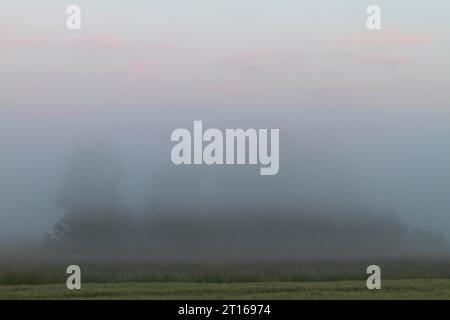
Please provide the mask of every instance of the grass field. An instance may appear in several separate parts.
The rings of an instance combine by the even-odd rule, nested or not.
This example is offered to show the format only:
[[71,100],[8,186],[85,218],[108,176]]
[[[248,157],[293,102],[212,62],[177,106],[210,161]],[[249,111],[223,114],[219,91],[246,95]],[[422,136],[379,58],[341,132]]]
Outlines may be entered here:
[[364,281],[305,282],[279,282],[213,283],[185,283],[164,282],[150,283],[84,284],[81,290],[68,291],[63,284],[41,285],[20,285],[0,286],[0,299],[450,299],[450,279],[437,279],[433,280],[423,279],[414,279],[412,280],[389,280],[383,281],[381,290],[368,290]]
[[[214,260],[182,261],[137,259],[114,259],[82,258],[57,259],[45,257],[23,259],[11,258],[0,260],[0,299],[450,299],[450,258],[382,259],[359,260],[351,259],[317,260],[236,260],[218,261]],[[67,276],[66,269],[69,264],[78,264],[82,271],[82,289],[70,291],[65,286]],[[381,268],[382,290],[368,290],[366,286],[366,267],[371,264],[378,264]]]

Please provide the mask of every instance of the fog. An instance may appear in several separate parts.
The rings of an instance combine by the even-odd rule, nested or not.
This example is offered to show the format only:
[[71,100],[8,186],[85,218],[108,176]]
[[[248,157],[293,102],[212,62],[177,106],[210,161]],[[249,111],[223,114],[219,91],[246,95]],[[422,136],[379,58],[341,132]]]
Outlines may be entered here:
[[[346,121],[318,129],[313,120],[320,123],[322,114],[308,123],[299,120],[296,128],[288,124],[274,126],[280,129],[280,172],[273,176],[260,176],[258,167],[250,165],[206,166],[175,166],[170,159],[171,146],[170,133],[176,126],[192,130],[192,120],[177,118],[174,126],[142,127],[147,133],[132,134],[136,127],[130,124],[130,131],[117,131],[103,123],[104,131],[101,135],[90,135],[84,139],[74,139],[64,136],[69,128],[55,132],[51,125],[32,137],[30,142],[10,135],[2,153],[2,214],[1,233],[4,244],[29,244],[49,251],[106,254],[142,253],[160,256],[313,256],[346,256],[447,254],[448,248],[444,240],[448,235],[448,200],[443,194],[449,180],[442,149],[436,148],[434,157],[429,143],[420,146],[393,128],[380,134],[372,132],[373,118],[365,126],[359,121],[355,129]],[[81,220],[67,237],[61,234],[55,236],[55,227],[68,213]],[[216,122],[213,117],[203,117],[205,127],[225,128],[223,123],[235,123],[235,127],[250,128],[250,120],[233,121],[224,115]],[[256,117],[252,127],[268,128],[267,122]],[[51,245],[46,241],[45,236],[52,235]],[[422,154],[424,147],[428,155]]]
[[[450,28],[439,29],[445,18],[440,9],[433,13],[434,23],[427,25],[413,15],[422,9],[419,4],[391,27],[362,41],[357,9],[341,10],[330,2],[328,7],[290,4],[273,12],[270,4],[262,4],[262,11],[254,14],[250,26],[245,19],[253,11],[246,5],[230,23],[224,15],[233,11],[232,5],[194,5],[179,11],[161,4],[146,14],[128,5],[123,11],[115,1],[105,13],[98,6],[80,1],[90,23],[81,33],[71,33],[57,25],[65,18],[56,16],[58,9],[47,2],[27,21],[19,17],[15,6],[31,11],[28,5],[7,2],[4,26],[0,26],[0,235],[3,250],[26,246],[54,252],[133,253],[163,256],[295,256],[447,255],[450,238],[450,129],[448,44],[444,42]],[[176,166],[170,160],[172,130],[183,127],[193,132],[193,120],[202,120],[205,128],[280,129],[280,169],[276,176],[259,176],[259,166]],[[287,14],[293,10],[298,13],[308,10],[320,18],[316,21]],[[135,23],[118,26],[122,14],[134,16]],[[150,21],[153,16],[154,26],[142,29],[138,22]],[[330,10],[337,16],[325,18]],[[314,38],[306,31],[314,29]]]

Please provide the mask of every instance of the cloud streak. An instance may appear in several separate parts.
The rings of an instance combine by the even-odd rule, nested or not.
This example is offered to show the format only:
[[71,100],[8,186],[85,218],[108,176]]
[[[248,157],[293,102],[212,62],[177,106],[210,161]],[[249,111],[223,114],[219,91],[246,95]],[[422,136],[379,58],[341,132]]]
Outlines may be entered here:
[[128,64],[127,68],[129,73],[133,76],[140,78],[147,78],[153,75],[156,65],[155,63],[147,60],[143,60],[139,61],[130,61]]
[[49,39],[44,38],[26,37],[16,37],[12,38],[8,38],[0,39],[0,47],[7,48],[30,48],[49,47],[54,46],[54,43]]
[[382,46],[389,46],[412,45],[416,45],[429,44],[434,40],[434,36],[430,34],[424,33],[410,33],[392,32],[388,33],[380,32],[372,32],[366,33],[353,34],[345,38],[343,42],[347,45],[359,45]]

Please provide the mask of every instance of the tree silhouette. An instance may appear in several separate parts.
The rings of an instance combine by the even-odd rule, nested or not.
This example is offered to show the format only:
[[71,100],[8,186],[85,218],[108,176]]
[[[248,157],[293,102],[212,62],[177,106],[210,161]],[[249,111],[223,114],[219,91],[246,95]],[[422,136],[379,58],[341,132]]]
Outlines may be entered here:
[[68,159],[68,164],[63,178],[61,191],[57,200],[57,204],[65,213],[61,220],[53,227],[53,234],[46,236],[48,240],[54,245],[66,247],[73,246],[80,248],[86,248],[98,246],[107,243],[108,247],[117,240],[130,224],[130,216],[125,211],[120,202],[119,184],[120,172],[119,166],[113,159],[111,151],[107,146],[99,145],[93,147],[77,147]]

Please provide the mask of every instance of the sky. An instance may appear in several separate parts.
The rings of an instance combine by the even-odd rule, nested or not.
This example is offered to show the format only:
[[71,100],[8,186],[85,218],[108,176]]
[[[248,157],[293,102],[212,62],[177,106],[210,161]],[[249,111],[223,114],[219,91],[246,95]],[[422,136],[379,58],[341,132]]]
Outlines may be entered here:
[[[186,1],[136,1],[100,0],[56,1],[2,0],[0,6],[0,238],[43,235],[63,214],[55,203],[68,155],[76,146],[106,141],[111,144],[125,167],[124,198],[135,208],[146,203],[153,175],[164,166],[175,184],[178,176],[170,161],[170,131],[183,127],[192,130],[193,120],[202,120],[207,128],[280,128],[280,174],[263,181],[287,197],[318,201],[352,201],[363,204],[375,211],[389,209],[409,224],[442,232],[450,239],[450,110],[450,26],[448,1],[309,1],[198,0]],[[82,29],[70,31],[66,28],[66,9],[71,3],[81,6]],[[381,6],[382,28],[374,32],[366,29],[366,8],[373,4]],[[261,183],[245,174],[228,183],[247,186]]]

